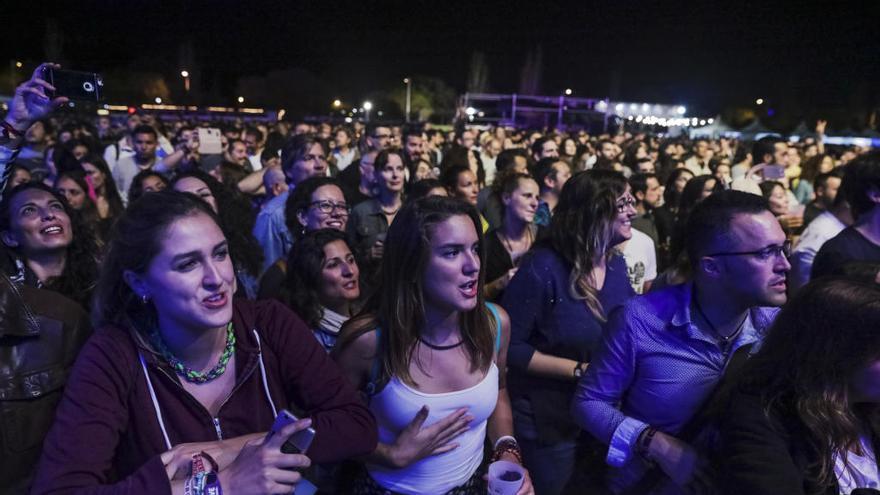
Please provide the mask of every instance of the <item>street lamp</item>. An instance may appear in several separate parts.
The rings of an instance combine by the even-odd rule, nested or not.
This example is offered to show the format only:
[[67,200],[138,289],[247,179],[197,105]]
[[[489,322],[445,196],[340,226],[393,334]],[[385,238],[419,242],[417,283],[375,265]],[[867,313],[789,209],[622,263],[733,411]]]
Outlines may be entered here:
[[16,61],[15,63],[15,67],[17,68],[21,68],[23,67],[23,63],[20,61]]
[[407,77],[403,81],[406,86],[405,113],[405,121],[408,122],[410,121],[411,105],[411,79]]
[[332,106],[335,108],[340,108],[342,104],[341,100],[340,99],[336,99],[332,102]]
[[237,99],[237,100],[239,104],[243,104],[245,100],[243,96],[239,96]]
[[366,114],[365,119],[368,123],[370,119],[370,111],[372,110],[373,106],[371,102],[369,101],[365,101],[362,106]]
[[763,98],[759,98],[755,100],[756,105],[762,105],[764,103],[764,99]]
[[566,96],[570,96],[572,93],[572,89],[568,88],[566,88],[564,92],[564,93]]
[[187,103],[189,103],[190,83],[190,74],[187,69],[182,69],[180,74],[184,81],[184,85]]

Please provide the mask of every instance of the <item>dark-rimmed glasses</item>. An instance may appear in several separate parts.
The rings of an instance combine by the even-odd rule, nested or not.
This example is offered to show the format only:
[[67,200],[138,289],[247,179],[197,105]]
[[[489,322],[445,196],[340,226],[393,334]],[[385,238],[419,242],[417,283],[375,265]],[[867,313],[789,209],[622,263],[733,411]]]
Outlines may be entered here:
[[749,255],[754,256],[762,260],[768,260],[772,258],[777,259],[783,255],[786,259],[790,257],[791,253],[791,241],[786,241],[781,245],[777,245],[769,246],[759,250],[739,252],[723,252],[710,254],[705,256],[711,257],[720,256],[738,256]]
[[350,214],[351,208],[345,203],[335,203],[331,201],[327,200],[321,200],[319,201],[314,201],[309,204],[310,207],[316,207],[321,213],[328,214],[332,214],[334,210],[339,210],[346,215]]

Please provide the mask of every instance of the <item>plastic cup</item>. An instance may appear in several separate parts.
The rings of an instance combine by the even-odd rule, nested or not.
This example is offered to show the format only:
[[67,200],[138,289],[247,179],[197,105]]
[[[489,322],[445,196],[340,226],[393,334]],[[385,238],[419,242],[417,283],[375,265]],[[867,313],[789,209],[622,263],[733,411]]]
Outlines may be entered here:
[[525,471],[523,467],[517,464],[507,461],[500,460],[489,465],[488,472],[488,491],[489,495],[515,495],[519,490],[523,484]]

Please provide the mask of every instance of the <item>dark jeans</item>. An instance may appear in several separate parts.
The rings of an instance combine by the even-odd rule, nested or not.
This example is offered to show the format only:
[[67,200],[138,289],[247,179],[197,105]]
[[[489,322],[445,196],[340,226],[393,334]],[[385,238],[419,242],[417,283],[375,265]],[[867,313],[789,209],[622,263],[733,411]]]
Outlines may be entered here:
[[577,441],[573,439],[549,444],[540,441],[527,399],[517,399],[514,404],[513,411],[515,435],[523,453],[525,467],[529,470],[530,476],[537,495],[560,495],[571,477],[575,466],[577,451]]

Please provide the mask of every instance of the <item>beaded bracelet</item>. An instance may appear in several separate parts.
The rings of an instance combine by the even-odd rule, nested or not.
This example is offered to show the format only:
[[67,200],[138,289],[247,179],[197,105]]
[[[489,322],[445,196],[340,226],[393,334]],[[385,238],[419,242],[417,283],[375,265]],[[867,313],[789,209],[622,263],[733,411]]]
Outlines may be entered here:
[[503,438],[499,440],[496,445],[491,460],[493,462],[499,460],[504,453],[509,453],[515,457],[521,466],[523,463],[521,450],[516,440],[511,437],[509,438]]

